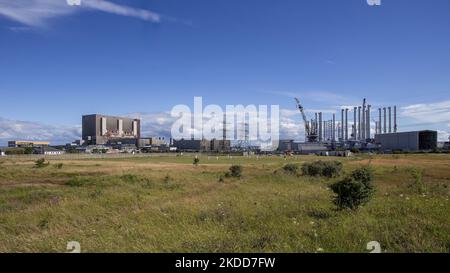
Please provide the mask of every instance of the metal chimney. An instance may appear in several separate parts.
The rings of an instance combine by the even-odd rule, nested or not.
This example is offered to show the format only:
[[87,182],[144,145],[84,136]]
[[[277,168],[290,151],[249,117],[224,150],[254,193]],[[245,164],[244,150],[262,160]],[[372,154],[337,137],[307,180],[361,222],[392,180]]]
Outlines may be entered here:
[[389,121],[388,120],[389,129],[389,133],[392,133],[392,120],[391,111],[391,107],[388,107]]
[[357,138],[357,107],[354,107],[354,114],[353,131],[352,129],[353,136],[353,140],[356,140]]
[[371,115],[370,111],[371,113],[371,105],[368,105],[367,109],[367,113],[366,117],[367,115],[366,130],[366,139],[370,139],[371,137],[371,121],[370,119]]
[[386,109],[387,111],[386,107],[383,108],[384,114],[384,124],[383,133],[386,134],[387,132],[387,114]]
[[358,133],[357,131],[358,136],[358,140],[362,139],[361,138],[361,106],[359,106],[358,109]]
[[319,128],[318,127],[319,142],[323,141],[322,140],[322,112],[319,112],[318,114],[319,118],[318,122]]
[[366,138],[366,100],[365,97],[363,101],[362,116],[362,123],[361,127],[362,133],[362,137],[361,135],[363,142]]
[[347,107],[345,110],[345,133],[344,131],[345,137],[346,142],[348,139],[348,113],[349,109]]
[[339,135],[340,140],[343,140],[344,138],[344,136],[343,131],[344,133],[343,127],[345,126],[343,126],[345,122],[344,117],[344,109],[341,109],[341,124],[340,137]]
[[397,126],[398,128],[397,121],[397,108],[398,107],[394,106],[394,133],[397,133],[397,128],[398,130]]
[[381,108],[377,109],[379,110],[379,114],[378,127],[378,132],[376,133],[381,134],[382,134],[382,110]]
[[335,119],[335,115],[333,112],[332,127],[332,140],[334,143],[335,139],[335,132],[336,128],[335,124],[336,126]]

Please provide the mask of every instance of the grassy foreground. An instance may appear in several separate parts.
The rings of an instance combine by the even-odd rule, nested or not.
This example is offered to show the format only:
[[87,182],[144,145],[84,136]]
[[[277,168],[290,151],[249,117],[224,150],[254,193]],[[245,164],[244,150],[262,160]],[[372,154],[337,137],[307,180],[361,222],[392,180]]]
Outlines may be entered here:
[[[312,156],[302,156],[286,159],[278,157],[253,158],[235,157],[213,157],[201,156],[199,166],[193,166],[193,156],[166,156],[142,158],[118,158],[66,160],[50,159],[50,166],[35,169],[34,159],[27,158],[19,159],[0,158],[0,252],[66,252],[67,241],[79,241],[83,252],[366,252],[367,242],[378,241],[385,252],[450,252],[450,155],[411,155],[362,156],[342,160],[346,174],[360,166],[370,164],[375,172],[376,194],[370,203],[356,211],[338,211],[331,202],[332,193],[327,186],[338,179],[329,179],[291,176],[279,170],[287,163],[300,163],[319,159]],[[224,174],[232,164],[240,164],[243,168],[243,178],[225,178]]]

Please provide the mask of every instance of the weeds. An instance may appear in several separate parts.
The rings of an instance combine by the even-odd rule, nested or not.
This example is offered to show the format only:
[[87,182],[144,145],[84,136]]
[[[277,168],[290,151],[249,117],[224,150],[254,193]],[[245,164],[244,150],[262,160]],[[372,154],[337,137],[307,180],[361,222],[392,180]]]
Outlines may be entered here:
[[46,163],[46,160],[43,158],[41,158],[35,161],[35,167],[38,168],[42,168],[46,167],[50,165],[50,162],[47,161]]

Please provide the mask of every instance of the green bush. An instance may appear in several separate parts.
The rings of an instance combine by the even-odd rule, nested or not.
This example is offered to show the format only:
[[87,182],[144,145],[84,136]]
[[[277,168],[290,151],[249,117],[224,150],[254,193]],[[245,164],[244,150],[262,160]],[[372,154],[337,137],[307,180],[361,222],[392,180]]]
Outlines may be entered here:
[[7,155],[21,155],[25,153],[25,149],[21,148],[10,148],[5,151],[6,156]]
[[232,165],[229,170],[230,170],[229,175],[232,177],[241,177],[242,175],[242,167],[239,165]]
[[63,165],[63,163],[59,163],[53,166],[57,169],[62,169]]
[[47,161],[47,163],[44,158],[41,158],[35,161],[35,167],[38,168],[42,168],[46,167],[50,165],[50,162]]
[[93,181],[90,180],[86,178],[76,177],[73,178],[65,182],[66,187],[67,186],[74,187],[81,187],[87,185],[93,184]]
[[354,180],[363,182],[364,183],[370,183],[373,179],[373,172],[371,168],[367,167],[361,167],[363,168],[356,169],[356,170],[352,172],[351,176]]
[[320,176],[330,178],[338,176],[341,174],[343,166],[341,162],[337,161],[319,161],[321,160],[310,163],[304,163],[302,167],[302,171],[303,175],[312,176]]
[[427,191],[425,183],[423,181],[423,171],[419,169],[415,169],[415,168],[411,170],[411,174],[414,180],[414,184],[412,186],[416,189],[419,194],[423,194]]
[[291,174],[292,175],[296,175],[298,172],[298,165],[296,164],[286,164],[283,168],[283,170],[287,173]]
[[197,166],[199,164],[200,160],[198,157],[195,157],[193,161],[193,165]]
[[374,187],[372,183],[373,178],[372,173],[370,169],[366,167],[359,169],[355,170],[351,175],[346,177],[342,180],[332,184],[330,187],[331,189],[336,195],[334,199],[334,203],[341,209],[347,208],[350,209],[356,209],[362,205],[366,204],[370,199],[374,192]]

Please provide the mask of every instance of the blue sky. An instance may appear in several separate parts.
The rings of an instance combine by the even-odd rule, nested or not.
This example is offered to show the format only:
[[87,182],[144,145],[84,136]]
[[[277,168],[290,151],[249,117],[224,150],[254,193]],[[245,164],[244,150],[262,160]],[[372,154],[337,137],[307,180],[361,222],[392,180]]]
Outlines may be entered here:
[[2,100],[0,111],[0,146],[8,139],[25,138],[46,138],[60,144],[80,135],[81,114],[99,113],[119,115],[140,115],[144,120],[144,133],[155,135],[168,133],[171,119],[166,113],[176,104],[192,105],[194,96],[203,96],[205,104],[279,104],[284,110],[282,133],[287,137],[299,138],[303,136],[300,116],[296,115],[293,96],[301,96],[307,109],[330,111],[357,104],[365,96],[375,107],[398,104],[400,111],[400,130],[427,129],[440,130],[440,139],[447,139],[450,125],[450,0],[382,0],[381,6],[369,6],[365,0],[233,0],[82,0],[81,6],[68,6],[64,0],[0,0],[0,93]]

